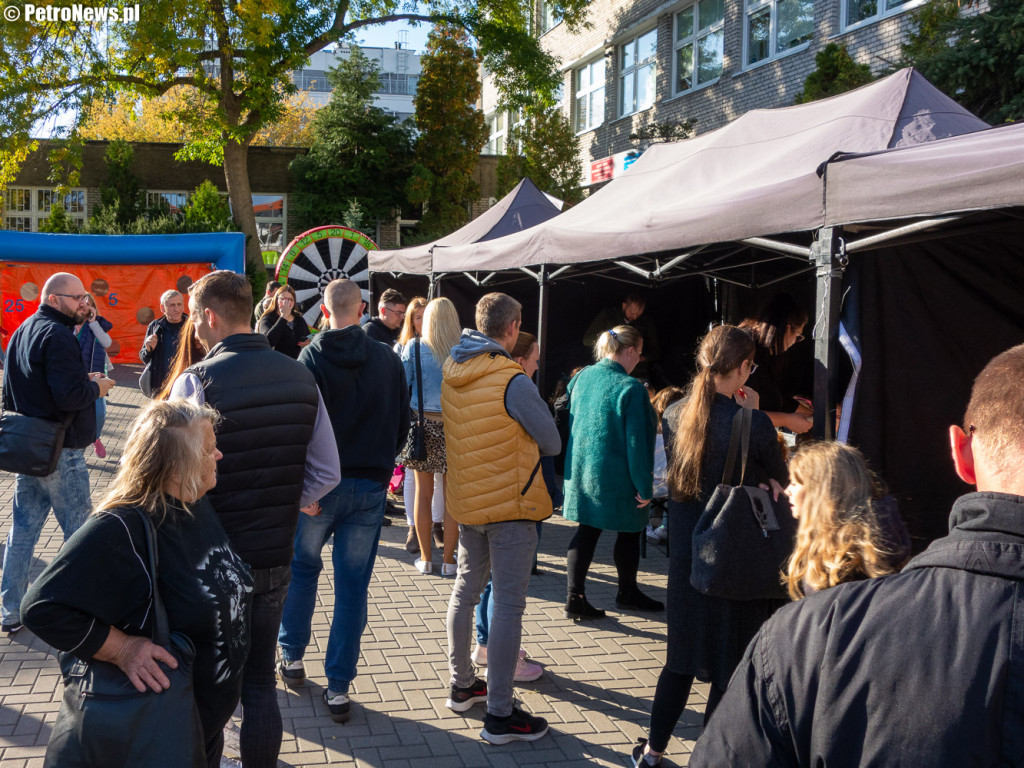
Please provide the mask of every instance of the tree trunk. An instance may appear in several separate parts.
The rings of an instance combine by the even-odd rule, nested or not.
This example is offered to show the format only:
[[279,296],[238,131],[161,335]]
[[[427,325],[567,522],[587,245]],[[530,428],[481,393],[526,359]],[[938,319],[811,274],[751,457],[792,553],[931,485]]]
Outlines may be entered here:
[[250,271],[265,270],[256,225],[247,165],[248,145],[228,141],[224,149],[224,172],[233,218],[246,237],[245,260]]

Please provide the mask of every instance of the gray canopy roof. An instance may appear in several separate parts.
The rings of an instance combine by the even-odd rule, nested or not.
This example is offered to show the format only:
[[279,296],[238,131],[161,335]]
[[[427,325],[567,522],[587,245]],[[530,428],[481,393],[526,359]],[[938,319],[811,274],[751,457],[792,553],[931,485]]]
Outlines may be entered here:
[[814,230],[824,221],[823,181],[816,171],[837,152],[861,153],[914,145],[987,128],[987,124],[944,95],[913,69],[905,69],[859,89],[829,99],[786,108],[750,111],[722,128],[685,141],[651,146],[624,174],[574,208],[532,229],[495,240],[453,246],[434,250],[434,272],[507,269],[543,264],[569,264],[657,253],[673,254],[693,246],[779,233]]
[[371,272],[393,272],[409,274],[430,274],[432,266],[432,252],[436,254],[435,249],[487,241],[522,231],[548,220],[559,214],[560,208],[549,196],[542,192],[528,179],[524,178],[513,190],[484,213],[458,230],[436,241],[403,249],[374,251],[369,255],[369,267]]

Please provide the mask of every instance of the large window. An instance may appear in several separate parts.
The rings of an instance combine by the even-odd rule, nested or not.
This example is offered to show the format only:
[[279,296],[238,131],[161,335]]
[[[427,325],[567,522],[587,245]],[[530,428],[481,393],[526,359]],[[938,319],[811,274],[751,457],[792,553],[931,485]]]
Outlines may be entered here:
[[700,0],[698,2],[675,15],[675,59],[674,93],[680,93],[715,80],[722,73],[724,34],[723,30],[724,0]]
[[865,22],[875,21],[886,16],[894,14],[922,4],[923,0],[844,0],[843,23],[844,28],[856,25]]
[[541,0],[539,7],[538,22],[538,30],[539,34],[544,34],[558,24],[561,20],[556,14],[554,8],[553,3],[548,0]]
[[283,194],[253,194],[252,197],[258,235],[261,247],[265,249],[269,247],[283,247],[285,243],[285,198]]
[[489,131],[489,139],[483,150],[482,154],[495,155],[505,155],[506,133],[506,112],[497,111],[486,117],[486,121]]
[[750,65],[778,56],[811,40],[813,33],[813,0],[749,0],[746,7],[746,53],[745,64]]
[[575,99],[574,127],[577,132],[581,132],[593,129],[602,124],[604,120],[605,104],[605,60],[601,58],[575,70],[573,75]]
[[629,115],[649,108],[654,104],[655,95],[657,41],[657,30],[653,29],[630,40],[619,48],[619,96],[620,116]]
[[188,201],[189,193],[185,191],[147,191],[146,196],[146,208],[161,210],[173,215],[179,215],[183,213]]
[[[3,227],[8,230],[21,231],[41,231],[40,224],[49,217],[53,206],[59,201],[59,196],[54,190],[43,188],[10,188],[4,192],[2,204],[3,212]],[[84,189],[73,189],[63,197],[61,202],[71,222],[79,228],[85,225],[86,201]]]

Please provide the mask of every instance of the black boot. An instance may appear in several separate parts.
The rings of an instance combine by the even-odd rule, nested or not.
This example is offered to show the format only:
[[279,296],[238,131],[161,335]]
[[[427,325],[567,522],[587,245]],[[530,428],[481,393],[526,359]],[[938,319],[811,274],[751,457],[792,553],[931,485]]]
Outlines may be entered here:
[[566,605],[566,617],[573,619],[598,619],[606,617],[605,611],[594,607],[587,600],[584,594],[569,594]]
[[619,592],[616,597],[616,606],[621,609],[626,609],[640,611],[663,611],[665,607],[663,603],[643,594],[639,589],[635,589],[630,592]]

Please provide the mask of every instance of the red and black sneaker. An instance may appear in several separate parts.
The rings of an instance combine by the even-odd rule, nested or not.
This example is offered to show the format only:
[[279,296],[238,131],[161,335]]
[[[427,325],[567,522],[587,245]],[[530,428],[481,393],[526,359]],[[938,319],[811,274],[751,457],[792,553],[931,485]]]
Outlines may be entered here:
[[500,718],[488,713],[485,718],[484,727],[479,735],[486,741],[495,745],[503,745],[515,741],[535,741],[546,735],[548,731],[547,721],[543,718],[531,715],[514,706],[511,716]]
[[465,712],[478,702],[485,702],[487,698],[487,683],[477,677],[470,686],[460,688],[452,684],[450,688],[450,695],[445,705],[450,709],[457,712]]

